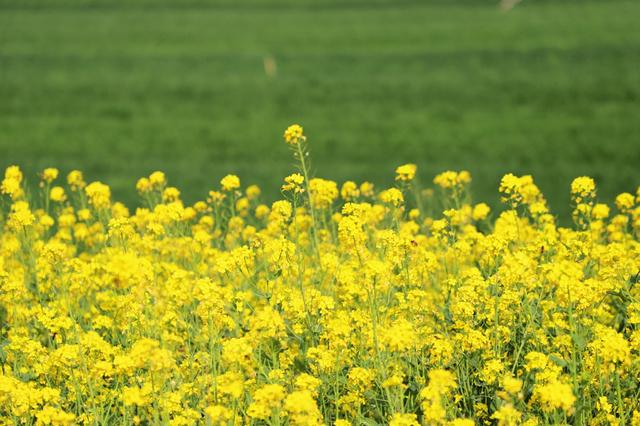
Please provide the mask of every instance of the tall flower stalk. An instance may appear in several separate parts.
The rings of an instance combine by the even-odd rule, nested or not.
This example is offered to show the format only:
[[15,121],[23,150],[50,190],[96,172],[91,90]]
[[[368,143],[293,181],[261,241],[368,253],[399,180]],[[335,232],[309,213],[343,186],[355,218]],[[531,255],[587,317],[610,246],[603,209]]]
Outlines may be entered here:
[[316,219],[316,215],[309,184],[310,182],[310,169],[308,160],[309,154],[307,147],[307,139],[303,131],[303,127],[297,124],[293,124],[286,129],[284,133],[284,140],[289,145],[293,152],[294,156],[298,162],[298,166],[304,177],[304,190],[309,205],[309,209],[312,222],[311,227],[312,240],[314,247],[314,251],[319,255],[319,242],[317,234]]

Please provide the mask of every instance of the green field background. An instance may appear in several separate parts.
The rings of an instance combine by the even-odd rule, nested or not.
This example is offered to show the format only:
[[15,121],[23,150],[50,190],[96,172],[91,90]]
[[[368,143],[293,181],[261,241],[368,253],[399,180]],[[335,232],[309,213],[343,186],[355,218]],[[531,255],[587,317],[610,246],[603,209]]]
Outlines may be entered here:
[[[117,199],[136,204],[135,179],[157,169],[164,170],[189,203],[205,197],[225,173],[237,173],[245,184],[260,183],[269,199],[277,197],[282,177],[293,171],[292,160],[280,136],[287,125],[299,121],[308,133],[316,175],[337,180],[370,180],[379,185],[392,185],[394,166],[406,162],[418,163],[421,181],[428,184],[436,173],[448,169],[470,169],[475,199],[498,205],[497,185],[503,173],[533,174],[555,211],[567,217],[571,178],[585,173],[598,179],[601,198],[609,202],[618,191],[634,191],[640,183],[640,1],[524,1],[506,14],[492,1],[271,0],[215,1],[0,0],[0,167],[19,163],[35,181],[37,171],[48,166],[83,169],[88,179],[110,183]],[[264,70],[264,57],[273,57],[278,72],[270,78]]]

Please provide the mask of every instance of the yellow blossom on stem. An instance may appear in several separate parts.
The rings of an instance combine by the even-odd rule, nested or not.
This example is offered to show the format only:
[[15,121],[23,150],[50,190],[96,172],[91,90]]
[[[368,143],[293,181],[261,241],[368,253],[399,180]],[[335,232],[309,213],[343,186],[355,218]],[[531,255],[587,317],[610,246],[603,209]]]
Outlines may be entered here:
[[220,184],[223,190],[228,192],[236,190],[240,188],[240,179],[235,175],[231,174],[227,175],[221,179]]
[[307,140],[303,133],[303,127],[297,124],[293,124],[286,129],[284,133],[284,141],[290,145],[296,145]]
[[407,182],[412,181],[415,177],[417,169],[417,166],[414,164],[406,164],[400,166],[396,168],[396,181]]

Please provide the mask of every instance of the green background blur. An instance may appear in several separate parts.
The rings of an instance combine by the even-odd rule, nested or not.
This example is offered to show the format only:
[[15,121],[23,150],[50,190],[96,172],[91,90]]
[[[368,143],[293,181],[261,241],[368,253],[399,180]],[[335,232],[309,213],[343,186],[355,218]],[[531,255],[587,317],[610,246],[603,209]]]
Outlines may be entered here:
[[[0,167],[19,163],[35,181],[37,171],[47,166],[84,170],[87,180],[100,180],[111,185],[117,198],[135,204],[135,179],[157,169],[164,170],[189,203],[204,197],[226,173],[237,173],[245,184],[260,183],[269,199],[277,196],[282,177],[293,171],[292,159],[280,136],[288,124],[300,122],[309,136],[315,175],[338,180],[370,180],[379,185],[392,185],[394,167],[405,162],[417,162],[422,182],[429,183],[435,174],[446,169],[468,169],[472,172],[474,199],[498,204],[497,184],[504,173],[532,173],[556,212],[567,214],[569,184],[574,176],[586,174],[598,179],[601,200],[610,201],[617,192],[634,191],[640,182],[640,30],[640,1],[545,1],[525,0],[506,13],[493,1],[314,0],[176,1],[115,0],[0,0]],[[265,71],[265,58],[271,58],[278,70],[271,76]]]

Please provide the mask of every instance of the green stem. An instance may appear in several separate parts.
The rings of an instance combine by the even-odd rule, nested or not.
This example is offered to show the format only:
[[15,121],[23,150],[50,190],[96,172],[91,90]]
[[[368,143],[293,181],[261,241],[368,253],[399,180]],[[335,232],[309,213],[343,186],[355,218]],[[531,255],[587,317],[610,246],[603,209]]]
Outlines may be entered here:
[[313,239],[314,246],[314,250],[320,259],[319,252],[319,244],[317,234],[316,225],[317,225],[314,206],[313,207],[309,185],[309,174],[303,151],[300,140],[296,144],[297,152],[300,162],[301,167],[305,180],[305,190],[307,195],[312,223],[311,231]]

